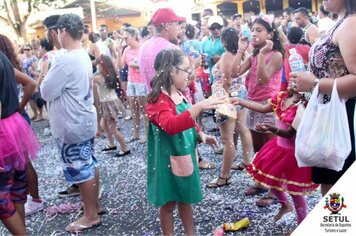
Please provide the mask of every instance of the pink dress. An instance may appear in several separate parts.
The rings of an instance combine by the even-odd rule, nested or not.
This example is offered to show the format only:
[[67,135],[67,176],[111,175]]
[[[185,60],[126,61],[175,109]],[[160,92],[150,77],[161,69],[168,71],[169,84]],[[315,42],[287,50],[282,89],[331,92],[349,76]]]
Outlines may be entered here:
[[[293,195],[305,195],[317,189],[318,185],[313,183],[311,179],[311,168],[307,167],[299,168],[294,155],[295,149],[295,136],[291,138],[284,138],[277,136],[264,145],[251,164],[247,166],[246,170],[251,176],[254,181],[268,188],[276,189],[280,191],[287,192]],[[282,129],[288,128],[293,122],[298,106],[294,104],[283,110],[282,105],[287,96],[287,92],[281,92],[274,98],[269,101],[274,107],[275,113],[278,119],[278,127]]]

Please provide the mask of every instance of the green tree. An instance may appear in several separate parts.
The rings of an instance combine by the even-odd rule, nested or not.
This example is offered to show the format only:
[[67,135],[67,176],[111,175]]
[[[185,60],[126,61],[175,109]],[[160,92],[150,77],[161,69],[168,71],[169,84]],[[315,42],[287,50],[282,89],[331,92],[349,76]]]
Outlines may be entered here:
[[0,19],[6,23],[11,26],[16,33],[18,37],[22,37],[26,41],[27,38],[26,33],[26,25],[28,18],[33,10],[40,10],[40,6],[47,6],[55,7],[59,4],[66,1],[50,0],[0,0],[0,11],[6,14],[0,15]]

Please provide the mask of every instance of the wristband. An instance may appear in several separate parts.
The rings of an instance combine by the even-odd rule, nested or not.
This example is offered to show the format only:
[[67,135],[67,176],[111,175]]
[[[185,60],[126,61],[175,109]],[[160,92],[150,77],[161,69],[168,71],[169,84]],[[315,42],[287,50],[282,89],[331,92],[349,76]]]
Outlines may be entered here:
[[311,88],[311,92],[313,92],[317,84],[319,83],[320,79],[321,78],[315,78],[313,82],[313,84]]

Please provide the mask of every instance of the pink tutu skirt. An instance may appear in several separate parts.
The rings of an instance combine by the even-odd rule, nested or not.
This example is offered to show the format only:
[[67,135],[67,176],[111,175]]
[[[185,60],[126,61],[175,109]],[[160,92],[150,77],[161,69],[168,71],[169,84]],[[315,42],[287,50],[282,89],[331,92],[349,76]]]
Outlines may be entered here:
[[9,117],[0,120],[0,167],[4,168],[10,164],[14,169],[19,170],[24,170],[26,162],[36,159],[36,155],[40,148],[40,145],[35,134],[27,123],[20,114],[16,112]]

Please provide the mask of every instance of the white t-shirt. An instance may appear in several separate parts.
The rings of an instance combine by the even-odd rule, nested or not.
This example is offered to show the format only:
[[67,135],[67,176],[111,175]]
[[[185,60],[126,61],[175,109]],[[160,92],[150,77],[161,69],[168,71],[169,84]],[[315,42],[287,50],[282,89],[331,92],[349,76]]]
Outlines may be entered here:
[[101,54],[108,56],[111,58],[113,58],[113,56],[110,50],[109,45],[115,42],[112,39],[108,38],[104,41],[100,40],[95,44],[98,46],[100,53]]
[[329,17],[325,17],[325,18],[319,20],[318,22],[318,26],[319,32],[324,33],[330,30],[335,24],[335,22],[331,19]]
[[92,71],[92,65],[89,56],[84,49],[75,49],[64,54],[56,58],[40,87],[43,99],[49,103],[50,123],[53,136],[59,139],[60,142],[67,144],[81,143],[94,137],[97,129],[97,119],[96,110],[93,104],[92,81],[91,83]]

